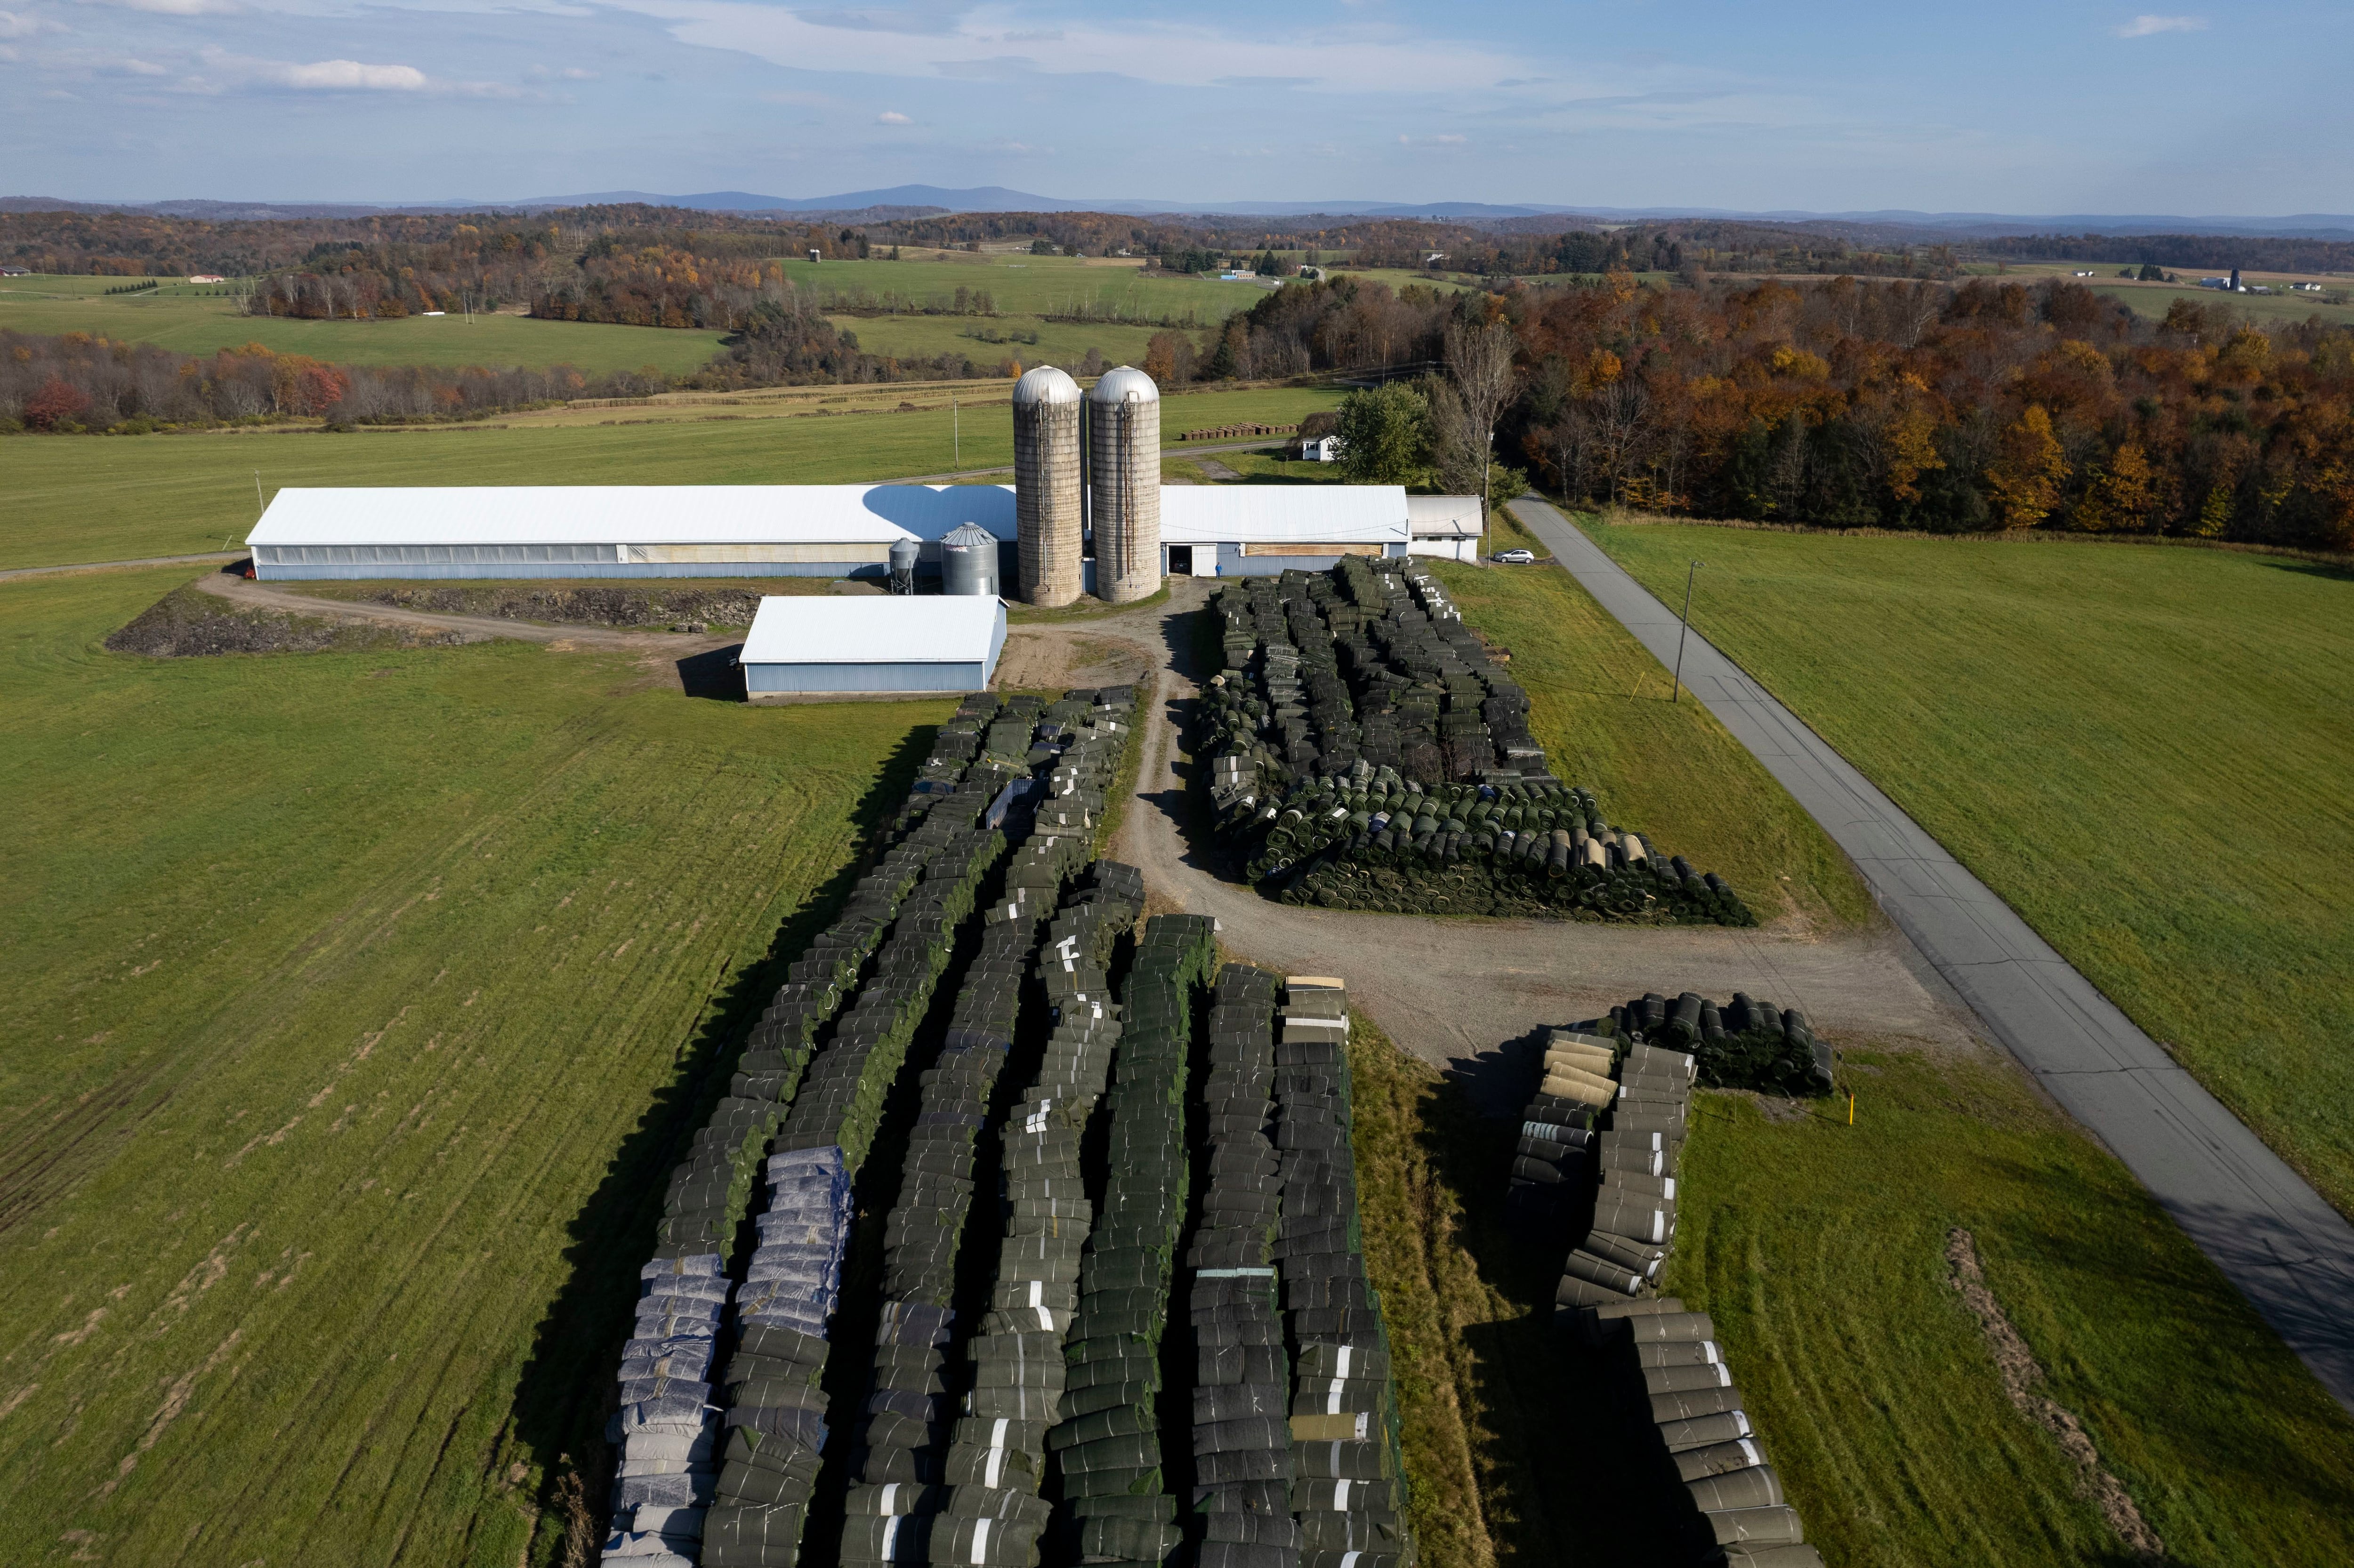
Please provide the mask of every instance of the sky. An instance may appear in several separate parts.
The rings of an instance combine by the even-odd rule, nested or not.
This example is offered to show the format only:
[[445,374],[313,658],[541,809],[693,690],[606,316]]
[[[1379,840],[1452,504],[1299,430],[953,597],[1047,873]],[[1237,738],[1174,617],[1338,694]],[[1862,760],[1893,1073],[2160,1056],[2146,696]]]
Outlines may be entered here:
[[99,200],[502,201],[620,189],[681,194],[728,189],[799,198],[914,183],[956,187],[994,185],[1069,199],[1525,202],[1564,206],[2249,216],[2354,212],[2354,117],[2343,106],[2354,50],[2354,5],[2303,0],[2157,13],[2082,0],[1981,0],[1973,6],[1575,0],[1293,0],[1293,4],[921,0],[806,5],[750,0],[0,0],[0,193]]

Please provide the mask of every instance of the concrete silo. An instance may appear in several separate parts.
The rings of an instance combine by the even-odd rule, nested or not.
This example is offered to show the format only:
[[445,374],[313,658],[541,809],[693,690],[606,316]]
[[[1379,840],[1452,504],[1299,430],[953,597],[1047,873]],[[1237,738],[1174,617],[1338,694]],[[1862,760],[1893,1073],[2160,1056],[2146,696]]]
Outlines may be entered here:
[[1161,583],[1161,520],[1160,400],[1156,384],[1141,371],[1123,366],[1108,372],[1088,393],[1090,510],[1096,556],[1097,597],[1113,603],[1133,602],[1157,592]]
[[1064,370],[1040,366],[1019,377],[1013,395],[1016,521],[1021,598],[1034,605],[1058,607],[1075,602],[1082,592],[1085,474],[1081,429],[1081,393],[1076,384]]

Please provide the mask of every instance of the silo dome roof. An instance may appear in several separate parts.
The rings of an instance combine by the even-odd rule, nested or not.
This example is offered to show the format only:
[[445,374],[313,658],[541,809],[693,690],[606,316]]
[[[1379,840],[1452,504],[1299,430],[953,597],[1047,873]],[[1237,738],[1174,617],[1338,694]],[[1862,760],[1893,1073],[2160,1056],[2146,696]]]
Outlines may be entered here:
[[999,542],[996,535],[977,524],[967,523],[951,531],[943,537],[942,544],[947,547],[968,548],[977,546],[995,546]]
[[1081,395],[1078,386],[1067,373],[1053,366],[1041,366],[1025,372],[1017,381],[1013,393],[1013,402],[1018,406],[1046,404],[1051,405],[1078,403]]
[[1112,404],[1127,402],[1158,402],[1159,395],[1157,386],[1148,375],[1133,367],[1123,366],[1105,373],[1087,394],[1089,400],[1100,404]]

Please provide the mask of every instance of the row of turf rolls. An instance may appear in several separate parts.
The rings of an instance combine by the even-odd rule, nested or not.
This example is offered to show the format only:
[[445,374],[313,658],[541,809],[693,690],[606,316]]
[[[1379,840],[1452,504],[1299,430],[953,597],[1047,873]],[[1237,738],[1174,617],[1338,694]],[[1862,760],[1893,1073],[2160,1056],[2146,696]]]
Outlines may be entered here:
[[1833,1047],[1815,1035],[1803,1012],[1760,1002],[1741,991],[1721,1005],[1689,991],[1673,999],[1650,991],[1580,1027],[1587,1032],[1622,1041],[1639,1038],[1693,1054],[1699,1082],[1709,1086],[1742,1088],[1797,1097],[1819,1097],[1831,1093],[1836,1072]]
[[1299,1529],[1290,1508],[1294,1465],[1288,1414],[1289,1377],[1274,1255],[1281,1212],[1280,1162],[1272,1141],[1277,977],[1256,968],[1230,963],[1221,969],[1208,1022],[1207,1070],[1200,1094],[1204,1187],[1184,1262],[1191,1271],[1187,1314],[1195,1365],[1192,1400],[1192,1496],[1199,1538],[1198,1568],[1292,1568],[1299,1561]]
[[[736,1287],[727,1271],[727,1254],[747,1211],[766,1144],[793,1101],[818,1036],[833,1020],[928,867],[933,846],[903,841],[884,853],[855,885],[840,916],[793,961],[737,1060],[728,1096],[716,1107],[668,1186],[655,1258],[642,1270],[642,1297],[620,1368],[620,1404],[606,1436],[620,1449],[605,1556],[647,1560],[651,1568],[697,1561],[712,1499],[726,1465],[752,1459],[764,1439],[726,1428],[715,1395],[721,1337]],[[791,1329],[745,1334],[753,1354],[811,1370],[823,1361]],[[831,1202],[837,1233],[846,1224],[847,1181]]]
[[1350,1028],[1345,990],[1339,980],[1292,977],[1283,990],[1275,1080],[1281,1204],[1278,1247],[1287,1338],[1292,1362],[1292,1510],[1297,1523],[1300,1568],[1397,1568],[1415,1560],[1412,1538],[1405,1524],[1405,1484],[1389,1344],[1377,1295],[1365,1272],[1352,1145],[1352,1083],[1347,1049]]
[[[1548,1033],[1543,1088],[1532,1112],[1563,1118],[1569,1104],[1582,1104],[1607,1126],[1586,1134],[1595,1172],[1592,1216],[1584,1239],[1569,1255],[1555,1302],[1564,1316],[1640,1383],[1651,1419],[1651,1442],[1684,1485],[1691,1515],[1675,1521],[1699,1562],[1735,1568],[1821,1568],[1748,1420],[1709,1317],[1650,1291],[1673,1246],[1679,1192],[1678,1160],[1685,1138],[1697,1065],[1691,1054],[1649,1044],[1646,1031],[1624,1037],[1596,1033],[1596,1023]],[[1578,1129],[1553,1123],[1565,1136]]]
[[[936,945],[944,885],[927,874],[964,849],[963,883],[992,846],[971,827],[1002,782],[1030,765],[967,764],[938,747],[894,824],[894,842],[854,886],[841,916],[793,962],[737,1062],[730,1087],[669,1187],[656,1261],[646,1266],[636,1330],[622,1356],[621,1405],[607,1434],[621,1449],[604,1555],[659,1566],[744,1552],[766,1562],[780,1549],[770,1535],[796,1534],[826,1434],[818,1384],[849,1221],[849,1166],[840,1148],[807,1148],[769,1162],[769,1203],[758,1221],[762,1237],[739,1287],[726,1277],[726,1250],[744,1217],[760,1153],[799,1091],[816,1040],[857,986],[862,969],[890,933],[925,949]],[[704,1546],[714,1496],[763,1510],[756,1540]],[[713,1397],[726,1301],[738,1306],[736,1355],[727,1359],[727,1416]],[[999,699],[983,694],[965,700],[960,715],[993,715]],[[741,1517],[723,1512],[716,1535],[743,1535]],[[878,960],[878,970],[904,977],[909,965]],[[852,1135],[866,1105],[853,1105]],[[927,881],[932,895],[910,897]]]
[[1212,924],[1206,917],[1161,915],[1144,927],[1123,997],[1123,1028],[1112,1081],[1103,1101],[1108,1180],[1081,1265],[1076,1314],[1065,1349],[1067,1374],[1060,1420],[1048,1436],[1065,1494],[1062,1510],[1085,1557],[1125,1561],[1103,1547],[1127,1540],[1122,1521],[1149,1525],[1172,1523],[1176,1505],[1163,1475],[1159,1404],[1163,1383],[1161,1341],[1168,1318],[1171,1278],[1187,1199],[1183,1103],[1193,993],[1215,961]]

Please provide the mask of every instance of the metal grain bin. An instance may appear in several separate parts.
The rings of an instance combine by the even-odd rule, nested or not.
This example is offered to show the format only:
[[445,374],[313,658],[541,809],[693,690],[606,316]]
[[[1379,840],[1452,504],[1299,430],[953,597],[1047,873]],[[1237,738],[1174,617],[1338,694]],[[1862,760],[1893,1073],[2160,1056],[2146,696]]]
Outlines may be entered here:
[[976,524],[966,524],[949,532],[942,542],[943,592],[952,597],[984,596],[997,593],[997,541],[994,535]]

